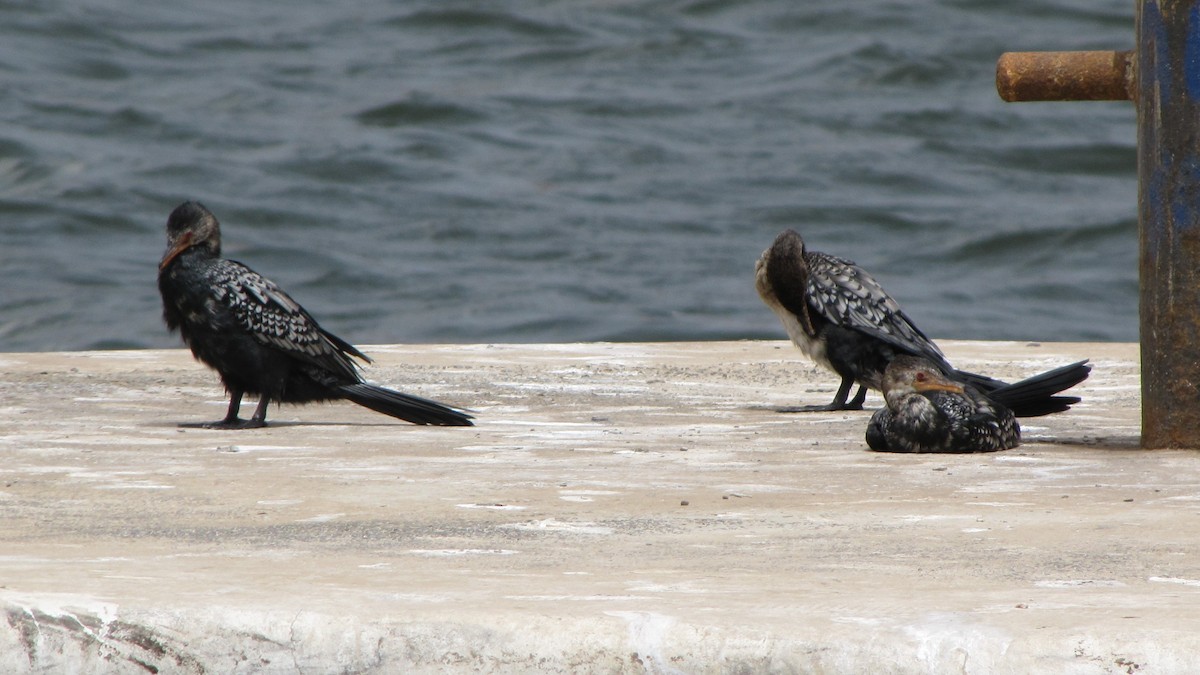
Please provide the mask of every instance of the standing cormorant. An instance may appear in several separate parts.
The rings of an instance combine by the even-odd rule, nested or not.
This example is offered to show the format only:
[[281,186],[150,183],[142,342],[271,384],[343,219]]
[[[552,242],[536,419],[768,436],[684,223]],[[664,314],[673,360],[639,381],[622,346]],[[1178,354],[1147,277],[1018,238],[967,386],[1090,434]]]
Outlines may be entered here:
[[[813,360],[843,378],[831,404],[781,409],[785,412],[861,410],[868,388],[880,390],[885,369],[897,355],[919,356],[932,362],[943,374],[956,381],[968,383],[1011,408],[1017,416],[1028,417],[1066,410],[1080,398],[1053,395],[1086,379],[1091,369],[1084,360],[1020,382],[1018,399],[1009,398],[1016,386],[988,377],[954,369],[936,345],[913,324],[894,299],[865,270],[848,260],[807,249],[800,235],[791,229],[782,232],[756,262],[756,288],[763,301],[778,315],[792,341]],[[851,389],[857,383],[860,387],[852,400],[847,401]]]
[[[220,228],[216,217],[199,202],[187,201],[176,208],[167,219],[168,247],[159,265],[158,285],[163,299],[164,319],[170,330],[178,329],[196,358],[218,371],[231,399],[225,419],[201,426],[209,428],[236,429],[263,427],[269,402],[293,403],[345,399],[382,413],[422,425],[471,426],[470,416],[436,402],[363,382],[352,356],[370,362],[357,348],[321,328],[306,310],[272,282],[238,262],[221,258]],[[258,406],[250,420],[239,419],[238,412],[243,394],[259,395]]]
[[903,355],[895,357],[885,370],[881,387],[887,405],[874,413],[868,425],[865,437],[870,448],[877,451],[917,453],[960,453],[991,452],[1016,447],[1020,442],[1020,428],[1011,410],[984,395],[971,385],[954,381],[943,375],[939,367],[925,358]]

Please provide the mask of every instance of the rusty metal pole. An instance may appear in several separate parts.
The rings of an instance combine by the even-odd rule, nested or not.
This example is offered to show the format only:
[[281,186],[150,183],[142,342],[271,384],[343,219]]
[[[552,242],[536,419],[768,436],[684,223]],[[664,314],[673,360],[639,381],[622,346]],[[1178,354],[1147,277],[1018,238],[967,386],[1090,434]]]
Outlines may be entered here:
[[1136,0],[1136,49],[1131,52],[1057,52],[1004,54],[997,63],[997,90],[1005,101],[1091,100],[1134,100],[1138,114],[1138,147],[1140,259],[1140,335],[1142,374],[1142,446],[1148,448],[1200,448],[1200,0]]
[[1136,24],[1137,47],[1138,155],[1140,246],[1140,301],[1142,380],[1142,443],[1144,447],[1200,447],[1200,0],[1142,0],[1138,5]]

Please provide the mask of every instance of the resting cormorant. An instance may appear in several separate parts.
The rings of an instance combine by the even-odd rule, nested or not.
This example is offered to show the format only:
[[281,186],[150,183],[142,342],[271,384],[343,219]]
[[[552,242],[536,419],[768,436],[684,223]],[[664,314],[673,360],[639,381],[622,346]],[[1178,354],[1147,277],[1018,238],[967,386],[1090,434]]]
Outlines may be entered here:
[[[880,390],[885,369],[897,355],[919,356],[932,362],[943,374],[956,381],[968,383],[1012,409],[1020,418],[1065,411],[1080,398],[1053,395],[1086,379],[1091,369],[1084,360],[1023,381],[1014,400],[1012,386],[996,379],[954,369],[936,345],[913,324],[894,299],[865,270],[848,260],[806,249],[801,236],[791,229],[782,232],[756,262],[756,288],[763,301],[778,315],[792,341],[813,360],[843,378],[831,404],[781,409],[785,412],[861,410],[868,388]],[[860,387],[852,400],[846,400],[856,382]]]
[[[178,329],[196,358],[218,371],[231,399],[225,419],[201,426],[209,428],[236,429],[264,427],[267,407],[270,401],[296,403],[343,399],[419,425],[472,426],[471,417],[437,402],[363,382],[352,357],[371,360],[350,344],[321,328],[308,312],[271,281],[238,262],[221,258],[220,228],[216,217],[199,202],[189,201],[178,206],[167,219],[168,247],[159,265],[158,285],[163,299],[164,319],[170,330]],[[259,395],[259,403],[251,419],[245,421],[237,416],[243,394]]]
[[1016,447],[1020,442],[1020,428],[1011,410],[984,395],[971,385],[953,381],[942,374],[938,366],[924,358],[902,355],[893,359],[884,372],[881,388],[887,405],[875,412],[868,425],[865,437],[870,448],[877,451],[916,453],[960,453],[991,452]]

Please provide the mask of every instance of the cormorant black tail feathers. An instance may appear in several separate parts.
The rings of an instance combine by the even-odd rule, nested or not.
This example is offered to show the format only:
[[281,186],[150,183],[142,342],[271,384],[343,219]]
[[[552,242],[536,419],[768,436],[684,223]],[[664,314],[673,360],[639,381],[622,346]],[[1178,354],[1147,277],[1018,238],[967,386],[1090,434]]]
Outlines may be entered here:
[[1081,398],[1074,396],[1054,396],[1059,392],[1066,390],[1087,379],[1091,370],[1087,359],[1042,373],[1011,384],[1007,384],[987,392],[989,398],[1007,407],[1018,417],[1036,417],[1068,410],[1070,406],[1080,402]]
[[953,369],[944,372],[956,380],[974,386],[982,392],[988,392],[1002,388],[1009,385],[1005,382],[988,376],[961,370]]
[[338,387],[346,399],[375,411],[419,425],[452,426],[473,426],[472,417],[431,400],[366,383],[357,383]]

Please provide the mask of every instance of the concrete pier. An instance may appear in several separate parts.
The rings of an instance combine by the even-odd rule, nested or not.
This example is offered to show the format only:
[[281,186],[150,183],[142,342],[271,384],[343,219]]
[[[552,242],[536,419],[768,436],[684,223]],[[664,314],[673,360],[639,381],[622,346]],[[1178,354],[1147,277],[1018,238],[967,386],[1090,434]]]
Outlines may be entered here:
[[383,346],[364,349],[378,362],[366,372],[372,381],[470,408],[479,417],[476,428],[417,428],[344,403],[272,409],[268,429],[236,432],[181,428],[177,424],[220,419],[227,403],[216,377],[182,350],[0,355],[0,672],[325,673],[577,672],[582,673],[1200,673],[1200,452],[1139,450],[1139,348],[1131,344],[943,343],[952,363],[1011,380],[1082,358],[1093,359],[1093,377],[1075,390],[1085,401],[1068,413],[1025,421],[1025,444],[1005,453],[953,456],[875,454],[862,439],[869,412],[784,415],[768,407],[828,402],[838,382],[783,342],[622,344]]

